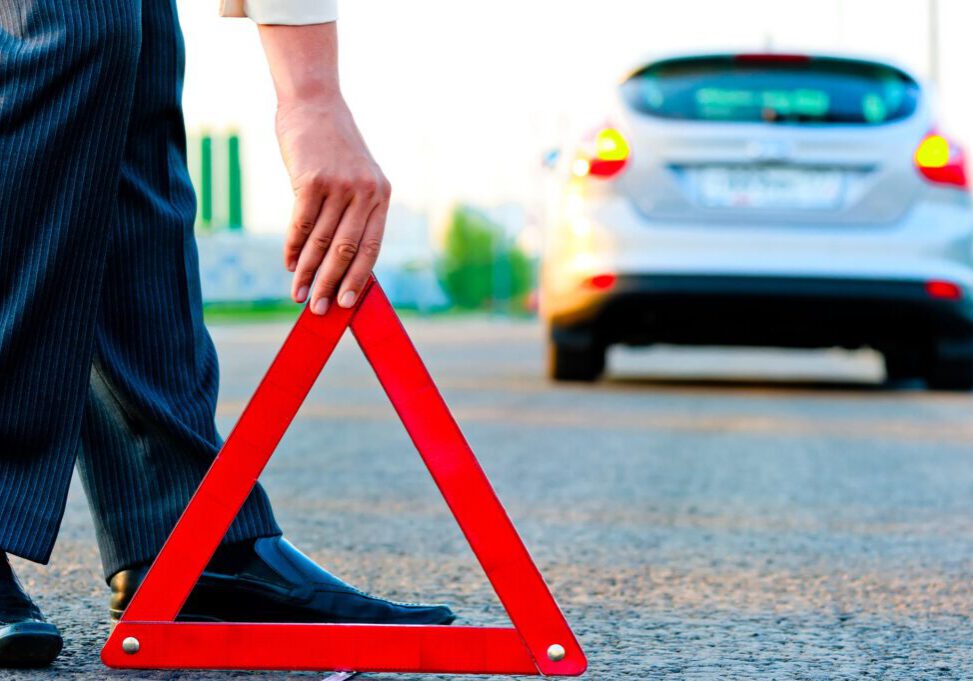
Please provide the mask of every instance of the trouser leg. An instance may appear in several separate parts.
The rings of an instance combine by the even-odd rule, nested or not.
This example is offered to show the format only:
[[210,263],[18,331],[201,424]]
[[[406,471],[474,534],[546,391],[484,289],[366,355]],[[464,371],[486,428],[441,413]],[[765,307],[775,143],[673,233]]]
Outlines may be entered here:
[[[131,122],[129,128],[99,310],[94,361],[82,435],[83,445],[78,465],[94,516],[105,574],[153,560],[222,444],[214,424],[218,382],[217,355],[203,323],[197,254],[193,231],[195,200],[186,165],[184,125],[180,106],[184,55],[174,0],[142,0],[142,43]],[[279,534],[268,499],[258,484],[227,534],[227,542]]]
[[97,309],[133,92],[140,42],[139,0],[5,0],[0,3],[0,549],[39,562],[48,561],[60,523],[77,447],[89,376]]

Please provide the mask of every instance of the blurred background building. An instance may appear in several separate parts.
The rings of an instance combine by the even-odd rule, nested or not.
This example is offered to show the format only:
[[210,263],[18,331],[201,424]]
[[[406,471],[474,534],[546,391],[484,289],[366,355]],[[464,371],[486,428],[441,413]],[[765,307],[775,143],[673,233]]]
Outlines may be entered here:
[[[394,197],[380,275],[398,302],[428,310],[455,304],[504,310],[531,306],[529,269],[540,239],[535,217],[543,189],[542,155],[598,120],[611,87],[626,70],[653,56],[715,50],[836,52],[891,60],[936,84],[943,129],[968,148],[973,141],[973,94],[967,84],[973,49],[967,34],[973,23],[973,4],[965,0],[686,0],[676,3],[605,0],[596,4],[571,0],[475,3],[428,0],[418,4],[381,0],[348,0],[341,5],[341,68],[344,92],[375,155],[393,183]],[[201,203],[212,202],[201,219],[204,287],[210,299],[285,297],[288,279],[279,261],[278,246],[290,212],[292,197],[273,134],[274,94],[255,28],[249,21],[219,19],[211,2],[179,0],[188,58],[184,100],[187,124],[192,134],[191,161],[198,188],[209,192]],[[460,302],[451,286],[476,291]],[[213,171],[210,179],[199,171],[207,162]]]

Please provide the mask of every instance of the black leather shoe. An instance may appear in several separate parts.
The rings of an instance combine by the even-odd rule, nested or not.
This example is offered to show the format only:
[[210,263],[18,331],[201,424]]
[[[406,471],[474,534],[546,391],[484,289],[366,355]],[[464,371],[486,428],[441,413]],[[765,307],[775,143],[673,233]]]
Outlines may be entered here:
[[24,591],[12,570],[5,553],[0,552],[0,667],[40,667],[50,665],[62,650],[63,641],[57,628],[45,620],[39,609]]
[[[447,606],[396,603],[363,593],[324,570],[280,536],[221,546],[192,591],[178,619],[182,621],[209,621],[291,623],[360,623],[446,625],[456,618]],[[145,574],[148,566],[117,572],[109,581],[112,592],[110,611],[113,619],[119,619]]]

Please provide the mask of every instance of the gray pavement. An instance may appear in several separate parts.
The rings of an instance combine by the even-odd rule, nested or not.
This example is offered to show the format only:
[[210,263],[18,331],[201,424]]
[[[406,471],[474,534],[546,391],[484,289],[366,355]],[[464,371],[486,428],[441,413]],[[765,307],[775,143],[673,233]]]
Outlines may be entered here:
[[[875,383],[881,372],[875,356],[860,354],[665,350],[616,352],[609,380],[593,386],[552,386],[541,377],[542,333],[531,323],[465,319],[412,321],[407,324],[485,468],[581,639],[591,660],[586,679],[973,679],[973,397],[909,390],[885,391]],[[306,552],[362,588],[400,599],[448,600],[468,624],[503,624],[505,616],[353,342],[346,338],[263,477],[288,536]],[[9,673],[2,678],[233,678],[238,674],[110,672],[99,665],[98,650],[107,632],[106,599],[89,516],[77,484],[72,492],[61,538],[50,567],[16,563],[23,579],[68,639],[58,665],[48,671]],[[285,325],[215,327],[225,377],[219,415],[224,431],[231,426],[287,330]],[[322,678],[323,674],[273,674],[262,678]],[[376,681],[432,677],[368,675]]]

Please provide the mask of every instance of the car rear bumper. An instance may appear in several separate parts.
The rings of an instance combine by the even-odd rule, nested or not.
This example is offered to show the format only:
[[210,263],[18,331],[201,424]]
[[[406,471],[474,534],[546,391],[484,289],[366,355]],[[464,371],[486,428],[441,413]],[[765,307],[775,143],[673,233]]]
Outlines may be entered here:
[[797,347],[874,347],[879,349],[943,338],[961,338],[973,335],[973,306],[967,290],[958,300],[932,298],[923,281],[869,280],[780,277],[658,275],[621,275],[611,290],[592,298],[583,306],[549,319],[554,337],[570,342],[581,334],[600,343],[650,344],[655,343]]

